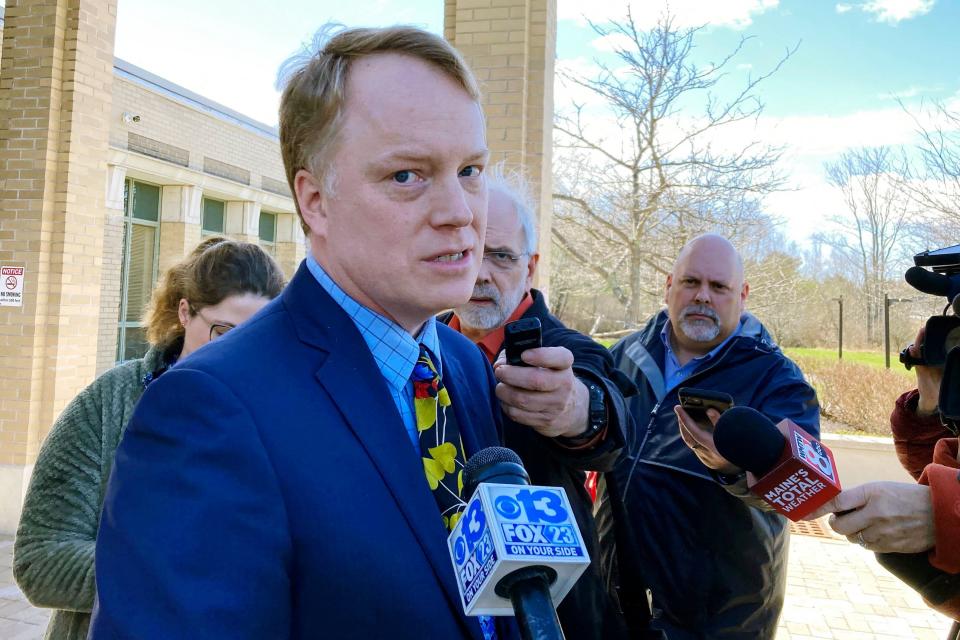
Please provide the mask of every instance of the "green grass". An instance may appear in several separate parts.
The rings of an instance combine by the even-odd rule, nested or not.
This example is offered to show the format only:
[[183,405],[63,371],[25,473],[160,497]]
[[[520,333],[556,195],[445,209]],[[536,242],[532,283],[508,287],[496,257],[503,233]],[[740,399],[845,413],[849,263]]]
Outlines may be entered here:
[[[884,353],[877,351],[860,351],[844,350],[843,357],[843,362],[863,364],[883,369],[885,365]],[[811,358],[837,361],[837,351],[833,349],[796,347],[784,349],[785,354],[792,359],[799,357],[806,358]],[[899,353],[891,353],[891,371],[913,377],[898,361]]]

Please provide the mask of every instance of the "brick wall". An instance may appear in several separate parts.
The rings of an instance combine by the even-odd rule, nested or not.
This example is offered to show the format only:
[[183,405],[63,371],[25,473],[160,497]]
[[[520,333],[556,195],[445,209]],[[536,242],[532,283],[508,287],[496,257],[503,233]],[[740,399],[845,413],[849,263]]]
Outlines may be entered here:
[[[261,176],[286,184],[277,138],[236,124],[187,104],[173,96],[148,87],[120,72],[114,84],[110,138],[111,146],[126,150],[130,133],[186,151],[189,157],[187,167],[204,172],[205,158],[211,158],[215,167],[218,162],[249,173],[247,180],[252,187],[261,188]],[[139,116],[139,121],[125,122],[123,113]]]
[[511,167],[524,169],[539,205],[540,255],[537,286],[545,288],[549,271],[550,223],[552,212],[552,148],[553,84],[556,35],[556,0],[445,0],[444,36],[464,55],[480,82],[483,93],[482,103],[487,119],[487,132],[492,162],[504,161]]
[[41,442],[59,411],[91,380],[96,369],[98,328],[96,309],[100,308],[100,289],[106,211],[104,192],[112,75],[112,55],[116,5],[114,0],[18,0],[6,4],[3,49],[0,74],[0,261],[25,266],[24,307],[0,307],[0,385],[4,390],[0,420],[0,464],[27,465],[34,461]]

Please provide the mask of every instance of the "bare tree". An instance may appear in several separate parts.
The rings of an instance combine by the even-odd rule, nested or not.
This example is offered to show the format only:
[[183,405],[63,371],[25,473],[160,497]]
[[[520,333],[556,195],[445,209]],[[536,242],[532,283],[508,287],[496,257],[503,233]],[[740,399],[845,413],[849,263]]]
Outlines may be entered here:
[[960,237],[960,112],[952,111],[942,102],[934,102],[923,105],[917,113],[911,111],[901,102],[901,106],[914,121],[920,141],[917,147],[920,158],[919,166],[907,174],[902,186],[918,204],[927,222],[920,231],[926,244],[947,243]]
[[617,68],[601,64],[595,78],[567,73],[561,78],[603,102],[616,124],[606,137],[598,120],[588,116],[584,104],[575,104],[572,115],[556,117],[554,242],[577,263],[601,280],[622,305],[627,323],[638,321],[643,299],[660,298],[662,281],[680,247],[693,236],[710,229],[732,234],[765,220],[759,204],[763,195],[781,187],[784,181],[775,168],[782,150],[742,136],[764,108],[754,92],[758,84],[776,72],[793,51],[788,51],[772,70],[757,77],[750,77],[724,100],[713,92],[727,73],[727,67],[749,39],[745,38],[720,62],[699,66],[691,59],[698,28],[677,28],[671,15],[664,15],[650,31],[639,30],[629,10],[625,20],[605,26],[591,24],[597,34],[616,42]]
[[887,147],[847,150],[838,161],[824,163],[828,183],[841,190],[847,210],[845,214],[832,217],[838,232],[818,236],[847,264],[847,272],[856,277],[865,295],[867,342],[878,342],[884,289],[888,282],[899,275],[893,272],[893,267],[901,264],[900,260],[906,252],[901,241],[909,221],[911,202],[901,187],[906,170],[906,162]]

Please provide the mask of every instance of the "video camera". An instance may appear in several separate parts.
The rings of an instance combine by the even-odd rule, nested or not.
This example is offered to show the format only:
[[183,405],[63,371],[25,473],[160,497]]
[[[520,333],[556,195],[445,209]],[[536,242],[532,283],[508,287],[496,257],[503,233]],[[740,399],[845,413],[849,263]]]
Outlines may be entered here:
[[[913,365],[944,366],[944,374],[940,389],[938,404],[942,423],[956,435],[960,424],[960,244],[949,247],[917,254],[914,258],[915,265],[905,272],[905,280],[918,291],[932,295],[947,297],[947,303],[941,314],[928,319],[923,338],[919,346],[920,358],[914,358],[906,347],[901,353],[900,360],[909,370]],[[906,554],[892,553],[876,553],[877,561],[898,578],[917,591],[931,604],[938,605],[950,600],[960,594],[960,574],[948,573],[931,566],[928,552]]]
[[907,346],[900,354],[900,361],[909,369],[915,365],[945,367],[938,404],[942,422],[956,436],[960,430],[960,244],[949,247],[924,252],[914,256],[915,265],[905,272],[905,280],[919,292],[946,297],[947,303],[941,315],[930,317],[927,321],[923,339],[919,345],[920,357],[916,358],[911,355]]

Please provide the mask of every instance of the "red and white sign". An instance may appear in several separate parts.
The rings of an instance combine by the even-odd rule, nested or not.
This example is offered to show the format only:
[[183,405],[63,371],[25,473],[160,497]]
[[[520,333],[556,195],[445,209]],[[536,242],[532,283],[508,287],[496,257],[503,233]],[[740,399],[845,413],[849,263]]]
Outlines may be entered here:
[[842,488],[838,477],[832,452],[789,419],[784,419],[778,426],[784,425],[789,446],[783,453],[777,465],[750,487],[751,491],[780,513],[794,522],[802,519],[839,493]]
[[0,306],[11,306],[22,307],[22,298],[24,278],[24,268],[15,266],[0,266]]

